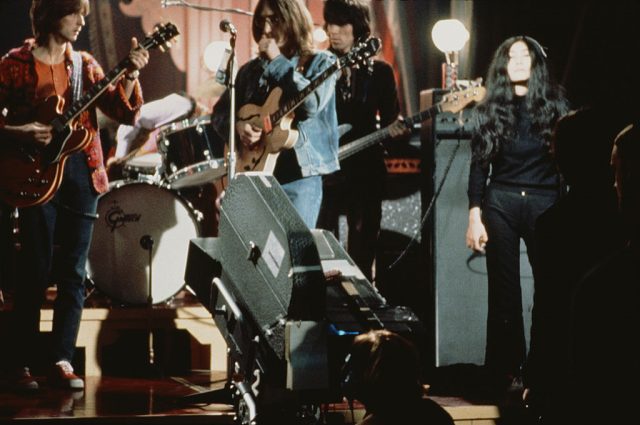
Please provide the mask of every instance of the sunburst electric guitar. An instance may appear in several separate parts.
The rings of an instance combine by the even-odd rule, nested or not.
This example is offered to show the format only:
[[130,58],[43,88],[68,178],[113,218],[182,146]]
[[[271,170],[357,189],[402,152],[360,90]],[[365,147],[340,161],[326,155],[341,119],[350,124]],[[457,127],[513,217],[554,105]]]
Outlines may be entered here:
[[[64,99],[58,96],[51,96],[35,109],[35,121],[47,123],[52,126],[52,140],[45,148],[15,140],[0,140],[0,199],[10,206],[17,207],[25,207],[43,204],[52,198],[62,182],[64,165],[69,155],[85,148],[91,141],[91,133],[77,123],[78,116],[85,110],[116,80],[125,72],[130,63],[129,59],[125,58],[102,79],[93,85],[63,113]],[[171,46],[169,42],[180,33],[174,25],[167,23],[156,27],[155,32],[141,41],[140,46],[148,50],[158,47],[162,50]]]
[[[414,124],[425,121],[442,112],[448,112],[457,113],[463,109],[472,102],[478,102],[484,98],[486,92],[485,88],[479,85],[475,85],[463,90],[455,91],[449,93],[444,96],[440,102],[425,110],[403,120],[403,124],[408,128],[412,128]],[[339,160],[341,161],[371,146],[382,142],[390,137],[389,127],[386,127],[343,145],[339,149]]]
[[294,116],[293,111],[325,81],[342,68],[359,64],[364,64],[377,53],[381,45],[380,39],[373,37],[356,45],[352,50],[342,57],[338,58],[336,62],[311,81],[308,85],[290,98],[282,99],[282,88],[276,87],[270,92],[264,104],[260,106],[251,104],[244,105],[237,113],[237,122],[248,122],[253,126],[264,130],[261,139],[249,148],[237,143],[236,172],[257,171],[272,173],[279,153],[284,149],[290,149],[295,145],[299,133],[291,127]]

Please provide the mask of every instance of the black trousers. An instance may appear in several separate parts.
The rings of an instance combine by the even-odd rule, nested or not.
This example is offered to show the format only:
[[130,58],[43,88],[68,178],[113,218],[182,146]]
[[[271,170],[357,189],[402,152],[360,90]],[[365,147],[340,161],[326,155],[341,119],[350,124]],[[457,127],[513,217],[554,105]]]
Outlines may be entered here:
[[486,248],[486,254],[488,278],[488,309],[485,365],[498,376],[517,376],[526,356],[526,345],[522,306],[522,294],[520,282],[520,239],[524,239],[527,249],[527,253],[535,278],[536,272],[534,234],[535,223],[539,215],[556,202],[559,192],[554,189],[535,189],[506,186],[493,183],[487,189],[482,215],[489,239]]
[[382,187],[384,183],[384,175],[373,173],[369,181],[350,178],[350,175],[339,172],[324,179],[323,199],[317,227],[331,231],[339,238],[339,216],[346,213],[348,229],[346,250],[350,256],[369,281],[373,282],[372,269],[374,265],[381,225],[382,209]]

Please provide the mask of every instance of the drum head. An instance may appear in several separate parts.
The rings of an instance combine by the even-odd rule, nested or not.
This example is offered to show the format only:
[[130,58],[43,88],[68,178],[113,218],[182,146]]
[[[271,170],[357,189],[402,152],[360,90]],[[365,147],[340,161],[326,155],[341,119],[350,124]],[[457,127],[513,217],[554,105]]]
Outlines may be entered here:
[[171,189],[179,189],[213,183],[220,178],[226,175],[227,171],[224,159],[212,159],[214,160],[205,161],[186,167],[171,175],[165,178],[165,181]]
[[159,152],[155,152],[149,153],[134,157],[127,161],[126,161],[125,165],[128,165],[132,167],[138,167],[151,169],[155,169],[159,168],[162,164],[162,158]]
[[141,181],[151,183],[160,183],[162,179],[162,158],[160,153],[152,152],[143,155],[137,156],[125,162],[123,169],[123,176],[126,180]]
[[142,182],[114,183],[111,190],[100,197],[98,204],[99,218],[95,225],[88,263],[88,274],[97,287],[112,299],[126,304],[139,305],[149,303],[149,293],[151,293],[151,303],[163,302],[176,294],[184,285],[184,274],[186,265],[189,241],[199,235],[197,223],[190,208],[175,193],[155,185]]
[[221,141],[214,136],[210,127],[210,117],[202,117],[194,120],[185,120],[172,124],[161,130],[158,145],[158,149],[163,157],[163,171],[165,175],[164,181],[171,189],[180,189],[188,187],[194,187],[212,183],[224,176],[226,173],[224,157],[224,147]]

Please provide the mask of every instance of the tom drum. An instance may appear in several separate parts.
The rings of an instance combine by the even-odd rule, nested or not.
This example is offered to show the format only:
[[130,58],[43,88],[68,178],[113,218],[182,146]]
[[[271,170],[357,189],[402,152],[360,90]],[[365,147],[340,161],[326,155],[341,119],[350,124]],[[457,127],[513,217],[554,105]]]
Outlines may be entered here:
[[160,131],[159,135],[158,150],[163,157],[165,181],[171,189],[178,189],[212,183],[226,174],[223,146],[218,146],[211,135],[210,117],[202,117],[191,120],[185,120],[173,123]]

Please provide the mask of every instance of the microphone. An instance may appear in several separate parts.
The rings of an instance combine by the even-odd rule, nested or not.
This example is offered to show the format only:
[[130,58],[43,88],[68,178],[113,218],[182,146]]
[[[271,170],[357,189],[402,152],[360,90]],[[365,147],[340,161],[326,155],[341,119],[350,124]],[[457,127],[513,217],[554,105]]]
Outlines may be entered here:
[[233,35],[236,35],[237,33],[235,26],[227,19],[223,19],[220,23],[219,27],[221,31],[226,32],[228,32]]

